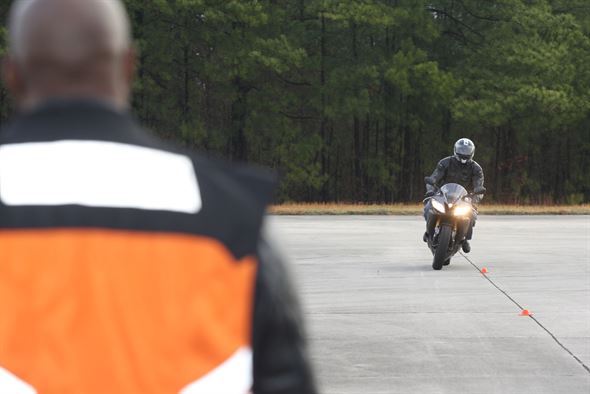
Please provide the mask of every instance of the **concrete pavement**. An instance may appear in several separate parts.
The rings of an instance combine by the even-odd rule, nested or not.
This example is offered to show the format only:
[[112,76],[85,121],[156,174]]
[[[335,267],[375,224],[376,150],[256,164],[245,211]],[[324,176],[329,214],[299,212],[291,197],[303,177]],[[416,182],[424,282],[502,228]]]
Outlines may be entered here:
[[[590,393],[590,226],[590,216],[481,216],[476,228],[471,252],[468,256],[476,267],[487,267],[489,281],[466,259],[458,255],[441,271],[432,271],[431,254],[421,239],[424,225],[421,217],[340,216],[306,217],[269,217],[270,231],[282,244],[291,261],[306,314],[313,357],[322,392],[329,394],[432,393]],[[519,316],[520,309],[516,304],[530,310],[534,318]]]

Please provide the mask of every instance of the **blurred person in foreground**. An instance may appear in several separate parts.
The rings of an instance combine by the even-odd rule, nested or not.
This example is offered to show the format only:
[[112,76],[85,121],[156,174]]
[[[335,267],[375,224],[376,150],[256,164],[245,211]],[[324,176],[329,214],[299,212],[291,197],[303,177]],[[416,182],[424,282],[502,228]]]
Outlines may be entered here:
[[143,130],[127,112],[135,62],[127,15],[119,0],[16,0],[9,19],[10,50],[3,66],[4,80],[18,107],[19,115],[0,135],[0,384],[1,393],[156,393],[299,394],[316,393],[307,359],[299,308],[287,279],[282,261],[262,238],[260,229],[273,184],[266,176],[252,170],[228,168],[170,146]]

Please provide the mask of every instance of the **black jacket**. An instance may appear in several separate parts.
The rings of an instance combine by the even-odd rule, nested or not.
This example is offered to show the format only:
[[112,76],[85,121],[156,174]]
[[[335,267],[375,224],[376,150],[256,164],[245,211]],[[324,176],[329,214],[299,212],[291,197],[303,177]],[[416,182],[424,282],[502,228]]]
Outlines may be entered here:
[[[436,187],[426,183],[427,192],[432,192],[447,183],[456,183],[461,185],[469,192],[473,192],[476,188],[480,188],[484,186],[484,175],[481,166],[473,160],[465,164],[461,163],[451,155],[439,161],[435,169],[430,177]],[[481,200],[481,196],[476,199],[477,203]]]
[[[109,392],[125,386],[124,392],[164,392],[164,387],[151,387],[162,368],[162,382],[183,382],[191,376],[192,361],[218,357],[205,372],[225,360],[230,342],[251,350],[254,394],[316,394],[306,347],[301,312],[281,258],[261,236],[266,205],[270,201],[274,180],[262,172],[217,163],[170,145],[143,130],[130,115],[117,112],[99,103],[80,101],[52,102],[13,121],[0,135],[0,288],[8,288],[11,296],[0,299],[5,321],[0,330],[0,343],[16,343],[14,353],[0,347],[0,364],[41,391],[46,387],[61,387],[64,391]],[[64,361],[75,360],[77,340],[104,350],[105,354],[88,356],[105,363],[105,373],[131,362],[134,374],[118,374],[124,381],[119,387],[108,375],[96,382],[83,382],[86,375],[77,370],[83,362],[61,364],[59,374],[50,374],[39,360],[55,356],[42,351],[57,351]],[[147,358],[140,355],[153,341],[162,342],[161,362],[156,367],[145,364]],[[50,302],[65,331],[45,338],[53,313],[33,306]],[[150,162],[151,157],[180,172],[187,183],[178,185],[168,179],[177,176]],[[125,301],[132,296],[146,299],[146,308],[136,308]],[[46,342],[44,349],[25,339],[30,336]],[[137,194],[137,202],[121,194],[121,188]],[[15,284],[8,274],[18,269],[20,282]],[[84,315],[68,315],[67,308],[84,311]],[[89,384],[88,391],[67,384]],[[147,380],[142,380],[142,365],[149,371]],[[51,376],[64,381],[49,382],[42,376]],[[208,304],[208,294],[215,294],[216,302]],[[23,326],[22,316],[36,323]],[[162,198],[137,193],[162,193]],[[70,278],[79,285],[63,286]],[[205,317],[200,320],[192,316],[190,310]],[[142,278],[155,271],[151,282]],[[69,270],[61,275],[42,271],[62,272],[62,268]],[[186,189],[194,180],[197,190]],[[124,267],[137,264],[137,272]],[[109,264],[114,255],[120,264]],[[98,278],[110,278],[103,286]],[[67,184],[69,179],[80,184]]]

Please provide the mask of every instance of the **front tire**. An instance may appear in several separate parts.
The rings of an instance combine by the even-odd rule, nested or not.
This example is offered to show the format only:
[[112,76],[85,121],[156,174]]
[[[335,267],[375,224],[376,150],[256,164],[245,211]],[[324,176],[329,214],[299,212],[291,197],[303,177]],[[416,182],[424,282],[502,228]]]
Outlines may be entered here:
[[438,244],[435,251],[433,261],[432,268],[435,270],[441,270],[445,261],[447,260],[447,255],[451,238],[452,231],[451,227],[447,226],[442,226],[438,238]]

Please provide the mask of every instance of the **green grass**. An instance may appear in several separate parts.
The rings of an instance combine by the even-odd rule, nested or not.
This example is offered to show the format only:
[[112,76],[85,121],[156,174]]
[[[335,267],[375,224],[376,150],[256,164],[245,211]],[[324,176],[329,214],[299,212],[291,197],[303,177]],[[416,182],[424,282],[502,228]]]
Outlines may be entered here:
[[[286,203],[273,206],[269,209],[269,214],[282,215],[422,215],[423,204],[351,204],[345,203],[341,204],[333,203]],[[479,208],[480,214],[497,215],[590,215],[590,204],[576,205],[555,205],[551,206],[519,205],[512,205],[482,204]]]

